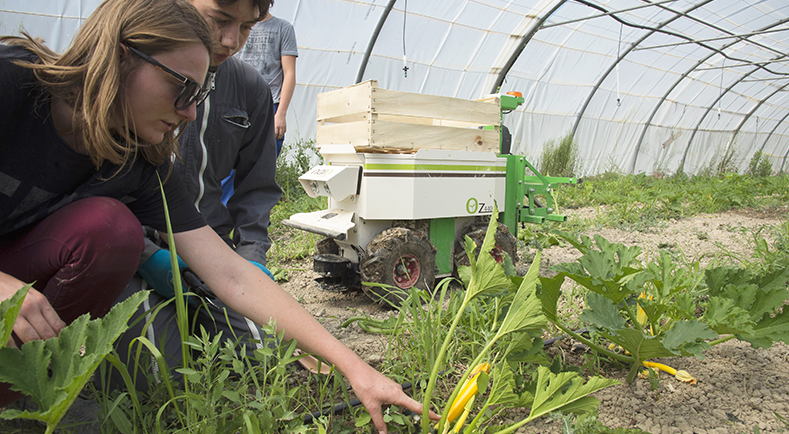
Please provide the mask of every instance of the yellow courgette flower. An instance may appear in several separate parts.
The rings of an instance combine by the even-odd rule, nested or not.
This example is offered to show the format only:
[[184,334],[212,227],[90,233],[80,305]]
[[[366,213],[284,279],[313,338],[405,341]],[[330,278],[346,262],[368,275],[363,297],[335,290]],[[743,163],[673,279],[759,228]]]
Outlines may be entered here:
[[[648,320],[648,316],[642,307],[637,302],[637,321],[642,328],[646,324]],[[650,294],[647,298],[645,290],[640,294],[639,298],[648,299],[646,300],[651,300],[654,298]],[[654,336],[654,332],[650,324],[650,333]]]
[[[645,325],[648,320],[648,316],[642,307],[637,302],[637,320],[640,325]],[[645,290],[640,294],[639,299],[653,300],[653,296],[647,296]]]
[[642,363],[645,367],[650,368],[658,369],[666,372],[674,376],[677,380],[688,383],[694,386],[698,381],[693,377],[686,371],[682,370],[677,370],[673,368],[663,364],[654,362],[643,361]]

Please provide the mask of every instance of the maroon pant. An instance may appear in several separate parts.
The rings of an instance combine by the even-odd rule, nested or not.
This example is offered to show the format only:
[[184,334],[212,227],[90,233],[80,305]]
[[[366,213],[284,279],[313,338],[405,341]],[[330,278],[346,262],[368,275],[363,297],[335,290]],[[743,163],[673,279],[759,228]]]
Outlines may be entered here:
[[[139,221],[125,205],[114,199],[103,197],[95,197],[77,201],[64,207],[37,223],[0,237],[0,271],[27,283],[35,282],[33,287],[44,295],[64,322],[69,323],[87,312],[95,319],[106,314],[136,271],[143,246],[143,232]],[[8,384],[0,383],[0,408],[8,405],[23,396],[17,392],[10,391]]]

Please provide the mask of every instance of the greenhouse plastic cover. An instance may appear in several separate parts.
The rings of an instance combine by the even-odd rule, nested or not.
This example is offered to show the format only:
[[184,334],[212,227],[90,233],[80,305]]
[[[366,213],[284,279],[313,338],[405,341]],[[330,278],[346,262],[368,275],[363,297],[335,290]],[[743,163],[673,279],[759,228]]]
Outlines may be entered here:
[[[286,142],[315,139],[317,94],[374,78],[381,88],[478,100],[490,94],[521,91],[526,103],[503,118],[513,137],[513,152],[538,162],[545,145],[571,133],[578,146],[584,176],[614,170],[631,173],[697,173],[726,160],[743,172],[758,150],[768,157],[775,171],[789,171],[789,99],[789,0],[658,0],[653,2],[633,0],[383,0],[361,1],[327,0],[278,0],[270,12],[293,23],[298,40],[297,85],[289,111]],[[21,29],[46,40],[49,47],[62,52],[85,17],[99,4],[99,0],[6,0],[0,3],[0,24],[3,34],[16,34]]]

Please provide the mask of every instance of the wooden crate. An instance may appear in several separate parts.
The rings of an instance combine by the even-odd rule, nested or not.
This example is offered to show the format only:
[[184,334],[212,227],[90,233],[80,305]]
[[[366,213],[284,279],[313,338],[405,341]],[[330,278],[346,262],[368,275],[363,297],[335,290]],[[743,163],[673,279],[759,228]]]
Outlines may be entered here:
[[[318,95],[317,112],[317,145],[342,144],[352,144],[359,152],[414,152],[419,149],[465,150],[499,152],[500,102],[498,98],[490,98],[483,101],[478,101],[381,89],[374,79],[354,85]],[[493,125],[495,129],[481,129],[480,127]]]

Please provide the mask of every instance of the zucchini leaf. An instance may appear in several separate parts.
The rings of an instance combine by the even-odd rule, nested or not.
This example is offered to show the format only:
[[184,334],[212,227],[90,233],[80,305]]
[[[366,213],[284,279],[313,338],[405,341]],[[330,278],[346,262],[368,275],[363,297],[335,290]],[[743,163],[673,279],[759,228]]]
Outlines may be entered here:
[[710,296],[717,296],[731,299],[737,307],[749,312],[753,321],[762,320],[766,314],[781,306],[789,296],[787,285],[789,281],[789,269],[780,269],[774,272],[759,276],[746,269],[726,266],[706,270],[706,281],[709,288]]
[[589,323],[599,328],[607,329],[611,331],[617,331],[625,328],[626,324],[624,319],[620,314],[619,309],[615,306],[613,302],[604,296],[590,291],[586,298],[586,302],[587,308],[581,313],[580,318],[584,322]]
[[539,267],[541,255],[538,251],[511,304],[494,340],[499,338],[507,334],[530,329],[541,329],[547,327],[548,322],[546,318],[542,313],[541,303],[535,293],[537,282],[539,278]]
[[495,368],[492,383],[488,400],[485,405],[488,406],[497,405],[501,405],[507,408],[516,407],[519,402],[519,397],[515,392],[517,389],[514,376],[508,362],[502,362]]
[[506,274],[504,269],[495,259],[490,253],[495,246],[495,236],[498,226],[498,208],[494,203],[494,209],[490,219],[486,234],[482,244],[479,249],[479,255],[475,258],[475,243],[468,237],[465,238],[465,249],[469,258],[472,277],[467,290],[468,292],[467,298],[470,299],[480,294],[486,293],[495,292],[507,287],[510,283],[510,280]]
[[0,348],[5,347],[11,335],[16,318],[20,310],[25,297],[32,284],[28,284],[19,290],[10,298],[0,302]]
[[[80,317],[64,328],[56,338],[26,342],[21,349],[9,348],[0,348],[0,381],[11,383],[11,389],[25,394],[32,398],[39,408],[36,412],[13,410],[5,410],[0,417],[6,419],[23,418],[41,421],[52,427],[56,426],[105,356],[113,350],[113,342],[128,328],[127,323],[132,314],[148,295],[149,291],[140,291],[112,308],[106,316],[100,319],[90,320],[87,314]],[[84,344],[84,355],[81,351]]]
[[751,315],[745,310],[735,305],[735,301],[729,298],[714,296],[710,296],[702,321],[706,324],[713,330],[720,334],[740,334],[753,335],[755,322],[751,319]]
[[620,383],[616,380],[603,378],[598,376],[590,378],[585,384],[583,378],[574,372],[563,372],[556,374],[552,373],[549,368],[539,365],[537,384],[533,404],[528,418],[499,432],[506,433],[513,432],[526,423],[555,411],[561,411],[565,413],[571,413],[581,414],[594,411],[599,403],[597,399],[588,395],[611,385]]
[[564,273],[560,273],[552,278],[540,278],[540,290],[538,295],[541,301],[543,314],[552,322],[556,323],[560,321],[558,317],[558,301],[561,295],[561,287],[566,277]]
[[769,348],[773,342],[781,341],[789,344],[789,310],[785,306],[782,312],[774,316],[767,314],[760,320],[754,328],[754,332],[752,336],[740,335],[736,336],[740,339],[749,342],[755,349],[760,347]]
[[[761,275],[757,275],[746,269],[726,266],[706,270],[706,280],[710,295],[710,301],[705,318],[709,317],[714,320],[713,325],[726,332],[734,332],[739,339],[749,342],[755,348],[770,347],[774,341],[789,342],[789,311],[782,306],[789,296],[787,285],[789,281],[789,269],[780,269]],[[752,328],[743,318],[742,311],[745,311],[753,323]],[[721,325],[720,317],[731,318],[731,322],[725,323],[728,329]],[[731,304],[720,300],[715,301],[715,297],[731,300]],[[723,307],[729,307],[732,311],[724,312]]]
[[678,321],[667,331],[663,340],[663,345],[670,350],[677,350],[685,353],[689,353],[701,359],[704,358],[703,351],[710,349],[710,345],[705,340],[718,339],[718,334],[712,330],[705,324],[697,320],[691,320],[687,321]]
[[607,338],[616,344],[621,346],[625,349],[630,352],[638,364],[642,361],[652,358],[663,357],[667,357],[680,355],[680,351],[673,351],[665,347],[662,343],[659,337],[648,336],[639,330],[629,329],[624,329],[610,335],[605,334]]

